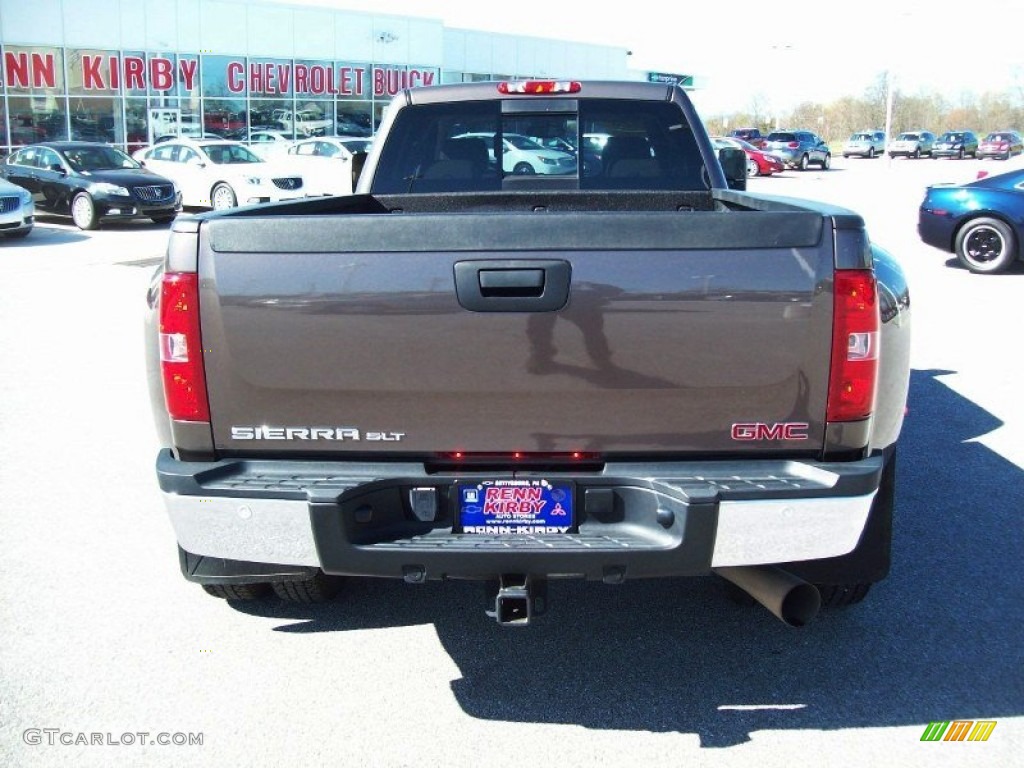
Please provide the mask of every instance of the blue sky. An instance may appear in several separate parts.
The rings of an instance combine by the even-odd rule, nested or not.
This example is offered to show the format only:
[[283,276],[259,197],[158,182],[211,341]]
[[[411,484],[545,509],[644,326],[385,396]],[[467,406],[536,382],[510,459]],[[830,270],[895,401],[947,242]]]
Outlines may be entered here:
[[912,93],[927,88],[941,91],[953,103],[967,91],[1005,90],[1016,85],[1024,95],[1024,46],[1019,42],[1024,26],[1024,0],[987,0],[967,7],[970,17],[955,17],[952,6],[932,0],[902,0],[897,4],[824,0],[802,4],[744,0],[702,5],[624,2],[613,5],[580,0],[544,0],[534,3],[495,3],[484,0],[292,0],[297,4],[442,19],[448,26],[618,46],[632,50],[631,68],[696,74],[704,85],[693,97],[705,115],[745,110],[755,98],[768,107],[789,108],[803,99],[828,101],[843,95],[860,95],[884,69],[893,68],[901,88]]

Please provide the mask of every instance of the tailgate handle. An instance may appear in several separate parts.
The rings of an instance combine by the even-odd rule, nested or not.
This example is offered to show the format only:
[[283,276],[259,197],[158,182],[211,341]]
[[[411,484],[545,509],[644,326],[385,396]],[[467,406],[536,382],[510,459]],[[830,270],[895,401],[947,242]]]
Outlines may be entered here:
[[482,297],[489,297],[505,296],[510,297],[540,297],[543,293],[545,274],[543,269],[510,269],[506,270],[488,269],[481,269],[479,273],[479,281]]
[[569,262],[562,260],[523,260],[477,260],[456,262],[454,266],[456,294],[461,306],[471,311],[484,312],[542,312],[560,310],[568,301],[571,270]]

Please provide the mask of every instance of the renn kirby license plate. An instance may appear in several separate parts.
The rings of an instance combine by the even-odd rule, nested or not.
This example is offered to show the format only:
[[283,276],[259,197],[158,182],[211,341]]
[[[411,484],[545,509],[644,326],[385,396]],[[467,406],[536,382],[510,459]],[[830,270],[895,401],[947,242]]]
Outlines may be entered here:
[[463,533],[511,535],[524,534],[557,534],[570,532],[574,525],[572,484],[562,482],[551,482],[545,479],[511,479],[507,480],[485,480],[459,486],[458,500],[461,529]]

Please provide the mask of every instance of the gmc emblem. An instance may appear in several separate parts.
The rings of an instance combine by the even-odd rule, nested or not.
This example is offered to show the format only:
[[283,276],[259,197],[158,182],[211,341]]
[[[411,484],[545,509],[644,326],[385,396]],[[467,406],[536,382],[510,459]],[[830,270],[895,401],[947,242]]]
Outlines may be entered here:
[[733,423],[731,430],[731,436],[733,440],[742,441],[783,440],[805,440],[809,438],[808,433],[809,423],[788,422],[769,424],[757,422],[748,422],[746,423]]

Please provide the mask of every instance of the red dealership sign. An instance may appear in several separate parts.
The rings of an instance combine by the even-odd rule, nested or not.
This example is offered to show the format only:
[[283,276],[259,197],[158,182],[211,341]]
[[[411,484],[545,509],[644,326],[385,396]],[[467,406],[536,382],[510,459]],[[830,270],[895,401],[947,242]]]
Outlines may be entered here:
[[[284,61],[280,62],[247,61],[243,58],[209,57],[203,60],[204,95],[230,96],[235,95],[285,96],[293,94],[358,98],[391,96],[404,89],[435,84],[436,76],[434,69]],[[199,57],[178,56],[176,60],[162,56],[120,55],[116,53],[90,52],[68,59],[69,81],[80,84],[84,91],[106,91],[137,90],[170,91],[178,81],[186,91],[192,92],[198,85]],[[7,50],[3,59],[3,79],[9,89],[57,89],[60,78],[59,60],[54,52],[22,51]],[[224,92],[213,94],[213,83],[223,84]]]

